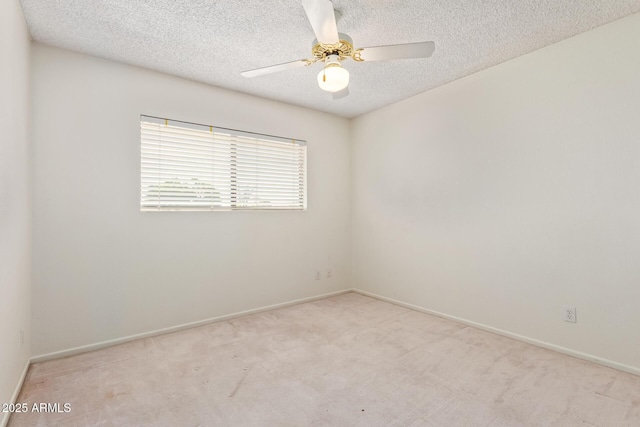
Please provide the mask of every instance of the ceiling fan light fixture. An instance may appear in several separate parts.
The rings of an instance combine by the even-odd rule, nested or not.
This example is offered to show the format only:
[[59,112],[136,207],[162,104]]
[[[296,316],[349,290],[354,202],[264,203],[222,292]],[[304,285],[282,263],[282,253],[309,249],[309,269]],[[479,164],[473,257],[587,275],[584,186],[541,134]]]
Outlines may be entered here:
[[311,51],[312,57],[242,72],[243,77],[254,77],[295,68],[310,66],[318,62],[324,62],[324,66],[317,76],[319,87],[324,91],[330,92],[335,100],[343,98],[349,94],[349,71],[342,67],[341,61],[352,59],[354,63],[403,59],[427,58],[431,56],[435,49],[435,43],[430,41],[368,47],[354,49],[353,40],[346,34],[337,32],[337,23],[340,13],[335,10],[332,0],[297,0],[302,2],[303,8],[316,37],[312,44]]
[[338,60],[338,56],[332,56],[327,58],[327,63],[323,69],[318,73],[318,83],[321,89],[328,92],[337,92],[342,90],[348,86],[349,82],[349,71],[342,67]]

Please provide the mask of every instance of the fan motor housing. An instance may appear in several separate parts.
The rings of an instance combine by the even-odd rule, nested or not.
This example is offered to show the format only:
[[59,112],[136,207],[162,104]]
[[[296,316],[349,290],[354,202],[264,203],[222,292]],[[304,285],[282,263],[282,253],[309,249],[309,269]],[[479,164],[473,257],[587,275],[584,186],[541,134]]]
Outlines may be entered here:
[[312,54],[316,60],[322,61],[327,57],[331,55],[338,55],[341,61],[352,56],[353,52],[353,42],[350,36],[343,33],[339,33],[339,42],[335,44],[327,44],[319,43],[317,39],[314,39],[312,46]]

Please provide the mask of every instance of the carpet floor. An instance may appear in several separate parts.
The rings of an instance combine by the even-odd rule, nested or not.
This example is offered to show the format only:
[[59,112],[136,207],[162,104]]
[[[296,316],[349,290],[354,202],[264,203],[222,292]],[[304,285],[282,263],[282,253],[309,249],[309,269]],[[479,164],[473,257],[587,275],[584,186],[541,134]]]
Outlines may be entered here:
[[[105,349],[31,365],[17,402],[29,405],[29,412],[12,414],[8,426],[435,426],[640,426],[640,377],[629,374],[354,293],[346,294],[132,342]],[[60,412],[30,412],[34,403],[58,403]]]

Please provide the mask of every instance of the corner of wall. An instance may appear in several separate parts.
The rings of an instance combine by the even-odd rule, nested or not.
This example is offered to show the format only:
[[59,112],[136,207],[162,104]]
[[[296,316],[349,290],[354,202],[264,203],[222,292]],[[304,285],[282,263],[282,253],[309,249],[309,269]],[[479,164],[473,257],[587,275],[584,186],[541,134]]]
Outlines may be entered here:
[[[0,1],[0,37],[2,41],[0,55],[3,59],[0,66],[0,130],[3,134],[0,144],[0,207],[0,274],[0,281],[3,285],[0,303],[0,398],[0,403],[8,403],[15,400],[29,365],[31,328],[30,324],[31,286],[31,234],[32,230],[31,215],[32,210],[30,114],[30,70],[31,38],[18,0]],[[7,423],[9,414],[3,414],[0,425]]]

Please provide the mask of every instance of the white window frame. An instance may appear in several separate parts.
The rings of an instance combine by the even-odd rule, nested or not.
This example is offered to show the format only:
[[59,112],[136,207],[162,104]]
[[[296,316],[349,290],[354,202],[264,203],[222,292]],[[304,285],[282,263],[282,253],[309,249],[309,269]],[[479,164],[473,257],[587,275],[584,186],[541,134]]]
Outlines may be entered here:
[[165,211],[224,211],[247,210],[284,210],[307,211],[307,146],[306,141],[162,118],[152,116],[140,115],[140,166],[140,210],[144,212]]

